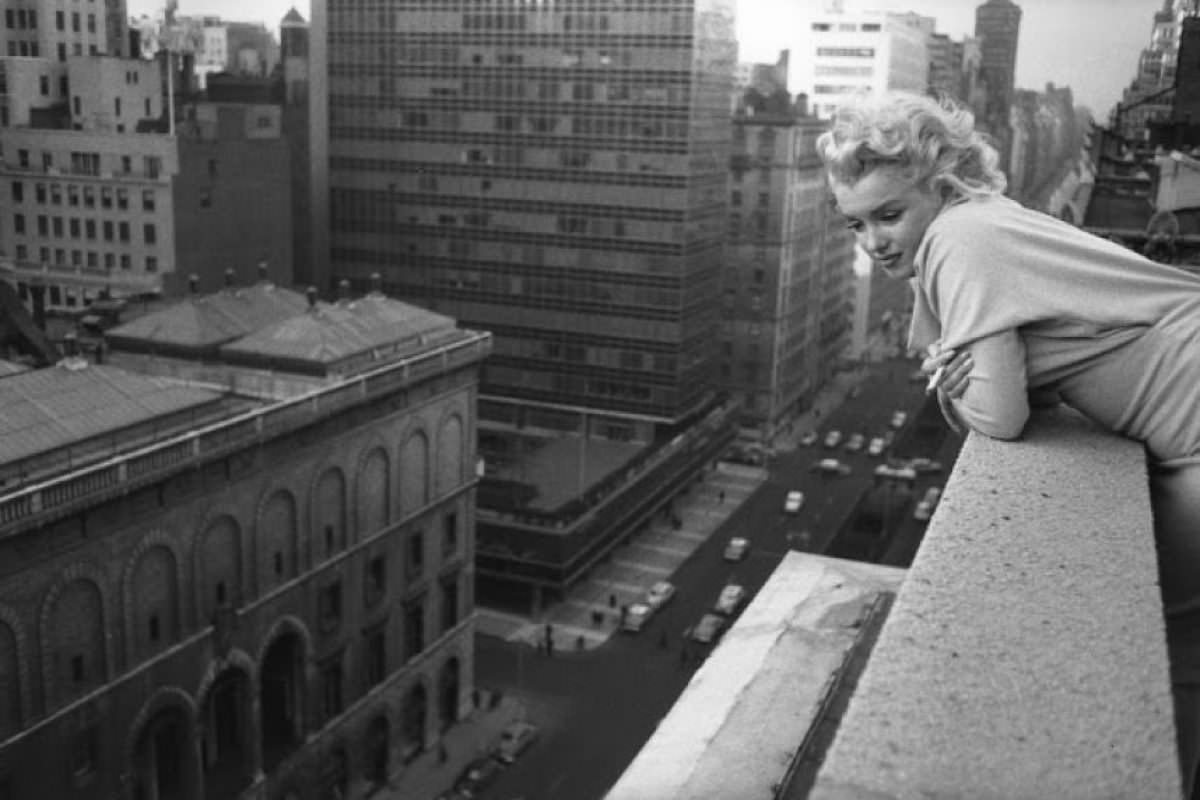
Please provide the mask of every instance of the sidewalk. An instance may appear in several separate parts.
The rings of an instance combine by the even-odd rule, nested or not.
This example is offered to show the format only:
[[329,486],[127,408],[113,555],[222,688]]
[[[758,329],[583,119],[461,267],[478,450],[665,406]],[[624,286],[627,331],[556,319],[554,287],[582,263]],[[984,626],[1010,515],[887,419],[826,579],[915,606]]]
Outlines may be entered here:
[[[444,751],[436,745],[416,758],[386,784],[369,794],[372,800],[410,800],[417,797],[432,800],[451,788],[455,780],[470,761],[485,754],[495,745],[504,727],[515,719],[524,718],[525,710],[520,702],[508,695],[498,696],[481,688],[479,707],[446,731],[441,738]],[[442,751],[445,755],[445,761],[441,760]]]

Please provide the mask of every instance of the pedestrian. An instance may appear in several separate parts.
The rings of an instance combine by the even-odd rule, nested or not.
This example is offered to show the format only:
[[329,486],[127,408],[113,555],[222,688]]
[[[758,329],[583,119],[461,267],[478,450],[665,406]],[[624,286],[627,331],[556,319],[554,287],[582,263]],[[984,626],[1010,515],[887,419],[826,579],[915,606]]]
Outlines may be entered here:
[[1006,182],[993,147],[975,130],[972,113],[950,102],[898,91],[857,101],[835,112],[830,129],[816,142],[838,207],[863,249],[888,276],[910,282],[915,292],[907,346],[928,356],[920,364],[950,426],[1001,439],[1019,438],[1033,406],[1064,402],[1102,426],[1143,444],[1149,458],[1149,487],[1164,604],[1184,797],[1191,797],[1200,758],[1200,451],[1200,278],[1168,266],[1050,216],[1025,208],[1003,194]]
[[577,651],[582,652],[585,648],[585,637],[581,634],[576,637],[576,647]]
[[628,606],[623,604],[620,608],[618,626],[623,628],[628,612]]

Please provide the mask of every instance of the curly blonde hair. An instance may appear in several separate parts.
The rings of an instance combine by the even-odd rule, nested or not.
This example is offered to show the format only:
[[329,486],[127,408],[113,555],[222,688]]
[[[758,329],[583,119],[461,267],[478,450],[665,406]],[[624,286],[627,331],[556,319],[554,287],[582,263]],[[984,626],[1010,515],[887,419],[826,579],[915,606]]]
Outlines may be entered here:
[[879,166],[896,166],[914,182],[924,182],[926,188],[960,198],[973,198],[1003,193],[1007,182],[998,165],[998,153],[982,134],[974,129],[974,115],[947,98],[939,99],[905,92],[894,91],[876,95],[864,96],[837,109],[830,129],[817,139],[816,149],[826,168],[830,180],[851,185]]

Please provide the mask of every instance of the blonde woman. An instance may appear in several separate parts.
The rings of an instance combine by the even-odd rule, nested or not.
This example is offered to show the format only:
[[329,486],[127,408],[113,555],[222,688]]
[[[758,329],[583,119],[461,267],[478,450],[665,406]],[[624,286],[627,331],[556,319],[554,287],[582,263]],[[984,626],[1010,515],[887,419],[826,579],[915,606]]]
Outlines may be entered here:
[[931,354],[922,364],[950,424],[1001,439],[1019,439],[1033,404],[1062,401],[1103,426],[1145,444],[1151,471],[1151,496],[1168,633],[1181,764],[1189,797],[1200,757],[1200,280],[1004,197],[1005,179],[997,166],[997,153],[976,130],[969,111],[920,95],[889,93],[840,108],[817,144],[836,203],[861,248],[891,277],[912,282],[914,303],[909,345]]

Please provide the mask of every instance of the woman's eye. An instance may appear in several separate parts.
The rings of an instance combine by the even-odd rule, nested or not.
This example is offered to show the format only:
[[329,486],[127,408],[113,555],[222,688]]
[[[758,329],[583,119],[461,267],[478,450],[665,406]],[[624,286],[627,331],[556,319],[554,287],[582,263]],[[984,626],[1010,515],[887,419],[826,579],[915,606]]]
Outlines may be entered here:
[[846,228],[853,232],[859,232],[862,228],[862,222],[855,220],[850,220],[846,222]]
[[879,219],[884,222],[893,222],[899,219],[902,213],[898,211],[889,211],[881,213]]

